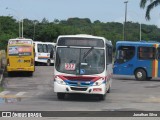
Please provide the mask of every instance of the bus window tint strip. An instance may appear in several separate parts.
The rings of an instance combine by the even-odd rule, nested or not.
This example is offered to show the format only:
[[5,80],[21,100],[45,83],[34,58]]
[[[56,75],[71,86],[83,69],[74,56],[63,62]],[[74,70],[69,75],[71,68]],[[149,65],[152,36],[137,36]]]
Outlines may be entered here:
[[87,38],[72,38],[66,37],[68,38],[60,38],[58,42],[58,46],[75,46],[90,47],[104,47],[104,43],[102,39]]

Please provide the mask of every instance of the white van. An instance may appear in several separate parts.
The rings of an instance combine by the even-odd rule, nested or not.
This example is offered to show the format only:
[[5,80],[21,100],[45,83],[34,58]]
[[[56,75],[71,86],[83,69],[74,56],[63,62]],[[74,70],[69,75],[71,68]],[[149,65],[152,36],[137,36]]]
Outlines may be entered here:
[[51,52],[55,50],[55,44],[57,43],[50,42],[46,42],[34,41],[35,53],[35,65],[39,64],[37,63],[42,63],[47,65],[48,66],[49,66],[54,63],[54,55],[50,55]]

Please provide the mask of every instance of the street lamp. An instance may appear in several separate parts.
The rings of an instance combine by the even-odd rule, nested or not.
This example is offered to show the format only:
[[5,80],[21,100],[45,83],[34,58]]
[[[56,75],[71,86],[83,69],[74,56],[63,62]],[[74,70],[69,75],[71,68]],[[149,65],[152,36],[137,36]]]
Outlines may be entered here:
[[142,33],[141,30],[142,32],[141,22],[140,23],[140,42],[142,38],[141,39],[142,35]]
[[[19,19],[19,38],[22,34],[22,38],[23,38],[23,17],[20,21],[20,18],[18,17]],[[19,13],[14,9],[6,7],[8,8],[5,9],[10,10],[12,10],[18,14],[18,16],[19,16]],[[21,27],[21,23],[22,21],[22,25]],[[21,32],[22,29],[22,33]]]
[[128,1],[123,2],[125,3],[125,16],[124,29],[124,40],[126,40],[126,27],[127,15],[127,5]]

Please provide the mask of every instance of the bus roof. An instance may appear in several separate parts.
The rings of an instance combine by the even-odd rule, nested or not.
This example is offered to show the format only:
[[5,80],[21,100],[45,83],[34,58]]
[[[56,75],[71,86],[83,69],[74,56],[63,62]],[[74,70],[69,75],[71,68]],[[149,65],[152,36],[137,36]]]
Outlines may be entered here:
[[149,45],[160,44],[160,42],[152,41],[119,41],[115,44],[118,45],[127,45],[134,46],[143,45],[141,46]]
[[76,37],[89,38],[93,38],[106,39],[103,37],[96,36],[84,34],[78,34],[76,35],[61,35],[57,38],[64,37]]
[[76,35],[62,35],[58,36],[58,39],[57,40],[62,37],[71,37],[84,38],[88,38],[101,39],[105,41],[107,43],[111,45],[112,45],[112,42],[111,41],[106,39],[106,38],[98,36],[96,36],[85,34],[78,34]]
[[8,40],[31,40],[34,41],[32,39],[26,38],[13,38]]
[[32,39],[24,38],[12,38],[14,39],[9,39],[8,41],[8,45],[15,44],[15,45],[18,44],[33,44],[33,40]]
[[39,44],[37,43],[46,44],[50,44],[55,46],[57,44],[53,42],[45,42],[39,41],[35,41],[32,43]]

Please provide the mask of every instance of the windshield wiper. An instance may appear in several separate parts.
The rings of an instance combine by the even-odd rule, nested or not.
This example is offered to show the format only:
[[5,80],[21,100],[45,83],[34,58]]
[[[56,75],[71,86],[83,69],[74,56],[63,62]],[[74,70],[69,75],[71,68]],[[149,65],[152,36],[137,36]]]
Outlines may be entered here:
[[82,59],[86,58],[90,52],[95,48],[93,47],[92,47],[84,54]]

